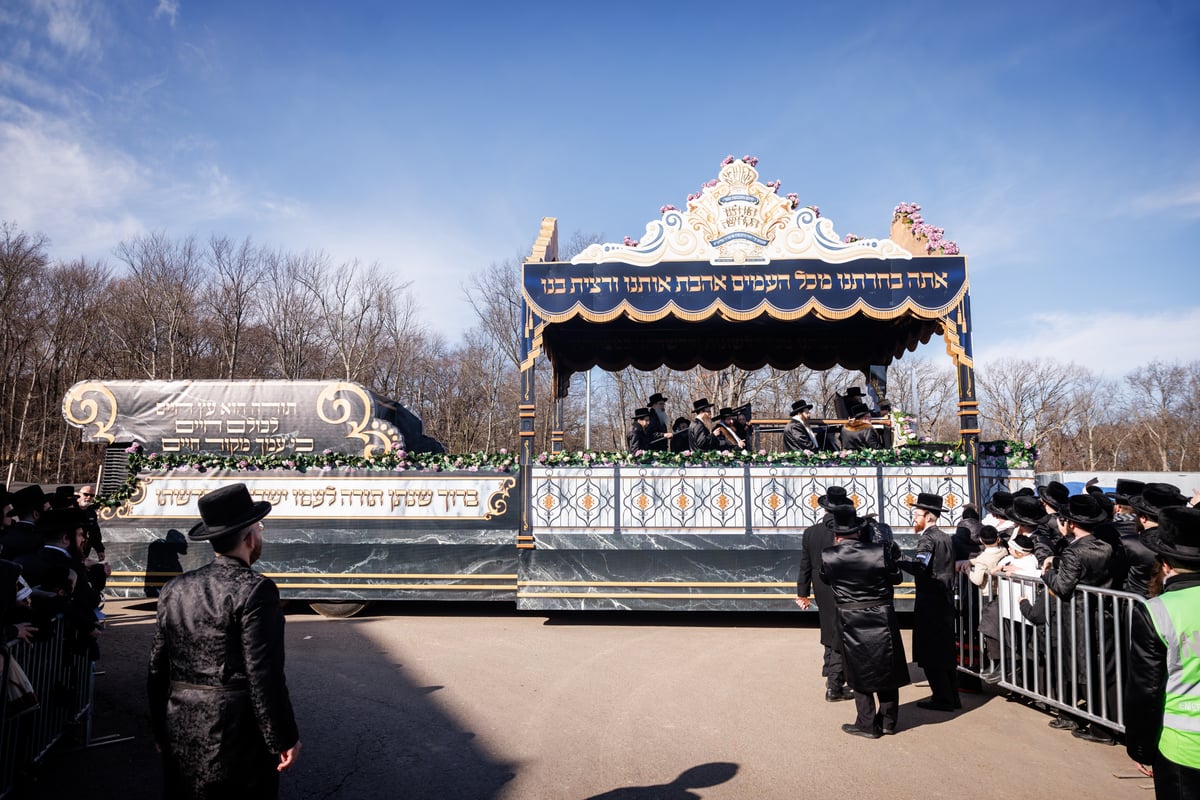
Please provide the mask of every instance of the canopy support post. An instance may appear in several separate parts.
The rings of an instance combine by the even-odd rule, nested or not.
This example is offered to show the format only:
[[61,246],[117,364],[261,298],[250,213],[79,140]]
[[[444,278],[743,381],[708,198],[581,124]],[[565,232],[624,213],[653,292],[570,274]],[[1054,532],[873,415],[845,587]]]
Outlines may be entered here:
[[972,351],[969,299],[969,294],[965,293],[957,308],[944,321],[947,352],[954,360],[957,374],[958,396],[958,415],[960,423],[960,445],[967,458],[967,480],[970,500],[978,505],[984,502],[978,458],[978,448],[980,432]]

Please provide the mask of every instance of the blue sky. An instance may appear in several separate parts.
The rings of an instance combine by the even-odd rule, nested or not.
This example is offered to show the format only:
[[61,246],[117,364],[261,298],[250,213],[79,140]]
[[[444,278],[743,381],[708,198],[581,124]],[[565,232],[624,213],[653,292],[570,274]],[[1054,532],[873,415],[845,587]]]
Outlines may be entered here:
[[[428,325],[454,342],[472,320],[459,286],[473,270],[529,252],[543,216],[557,216],[561,232],[640,237],[647,222],[716,175],[725,154],[758,156],[760,175],[821,209],[840,235],[886,236],[895,204],[913,200],[969,257],[977,357],[1051,357],[1119,375],[1145,361],[1200,359],[1200,303],[1196,289],[1200,230],[1200,6],[1190,0],[1129,3],[626,3],[219,2],[215,0],[9,0],[0,11],[0,218],[50,236],[53,257],[107,259],[120,240],[144,233],[246,236],[271,247],[324,250],[338,260],[377,261],[412,284]],[[919,354],[936,359],[942,348],[932,344]]]

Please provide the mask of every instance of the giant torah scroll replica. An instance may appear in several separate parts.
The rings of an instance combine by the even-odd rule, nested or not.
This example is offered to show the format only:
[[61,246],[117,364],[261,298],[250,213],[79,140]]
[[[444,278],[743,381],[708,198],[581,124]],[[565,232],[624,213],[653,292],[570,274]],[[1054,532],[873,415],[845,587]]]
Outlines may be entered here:
[[[752,159],[731,159],[681,210],[666,205],[639,242],[594,244],[566,263],[557,259],[557,221],[547,217],[522,272],[524,324],[521,475],[525,504],[519,541],[522,554],[518,604],[527,608],[644,607],[740,608],[775,607],[790,600],[796,552],[803,529],[821,519],[815,500],[827,484],[847,485],[863,510],[877,512],[895,526],[909,525],[906,499],[921,491],[936,491],[957,508],[969,499],[984,500],[977,460],[978,438],[966,258],[927,252],[899,219],[890,238],[841,241],[831,221],[793,195],[779,196],[777,184],[762,184]],[[737,467],[715,469],[635,467],[553,468],[537,464],[532,453],[535,407],[533,371],[543,356],[553,368],[552,450],[563,447],[563,403],[572,373],[586,370],[725,368],[827,369],[835,365],[864,372],[889,363],[940,335],[957,369],[963,463],[942,469]]]
[[424,470],[404,467],[410,452],[441,453],[441,444],[424,434],[421,420],[399,404],[374,394],[359,384],[339,381],[86,381],[72,386],[63,399],[64,418],[83,431],[84,440],[107,444],[101,490],[118,501],[98,509],[112,571],[107,591],[126,597],[153,595],[179,570],[200,566],[212,556],[208,547],[188,547],[183,534],[199,517],[197,501],[204,494],[232,482],[246,483],[254,499],[272,502],[270,543],[260,567],[275,579],[284,598],[350,602],[383,599],[511,600],[516,585],[513,543],[518,507],[513,473],[501,470]]

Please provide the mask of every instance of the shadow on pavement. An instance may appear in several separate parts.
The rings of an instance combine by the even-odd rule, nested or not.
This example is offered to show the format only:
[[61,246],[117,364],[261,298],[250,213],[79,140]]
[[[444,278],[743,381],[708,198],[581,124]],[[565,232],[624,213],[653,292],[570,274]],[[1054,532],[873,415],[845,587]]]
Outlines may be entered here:
[[[440,685],[422,685],[398,663],[404,656],[394,648],[390,653],[357,629],[354,621],[328,621],[304,615],[287,615],[287,679],[304,747],[296,767],[282,777],[280,797],[295,799],[352,797],[357,799],[432,798],[447,800],[495,798],[514,776],[514,766],[483,750],[475,736],[437,702]],[[162,769],[151,738],[145,687],[148,656],[154,630],[153,603],[136,603],[112,612],[101,645],[103,674],[96,681],[93,740],[109,743],[85,749],[66,741],[46,758],[30,791],[30,797],[86,797],[90,800],[160,798]]]
[[712,762],[693,767],[686,770],[669,783],[649,786],[624,787],[587,798],[587,800],[698,800],[702,796],[688,790],[715,786],[730,780],[735,776],[739,768],[737,764],[726,762]]

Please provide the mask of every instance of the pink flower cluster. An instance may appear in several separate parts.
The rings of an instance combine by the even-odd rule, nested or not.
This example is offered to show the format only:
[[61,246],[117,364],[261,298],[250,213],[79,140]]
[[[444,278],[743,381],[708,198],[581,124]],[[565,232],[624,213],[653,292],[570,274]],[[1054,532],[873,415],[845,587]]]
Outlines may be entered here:
[[862,240],[865,238],[853,233],[848,233],[844,238],[843,242],[847,244]]
[[820,216],[820,210],[818,206],[814,205],[807,206],[812,210],[817,218],[821,217]]
[[669,211],[676,211],[678,210],[674,205],[670,204],[665,204],[660,209],[660,213],[666,213]]
[[912,226],[912,232],[915,237],[926,239],[926,254],[938,253],[948,255],[957,255],[961,252],[958,245],[955,241],[944,238],[944,228],[933,226],[927,223],[920,214],[921,206],[915,203],[908,203],[902,202],[895,207],[893,221],[902,221]]
[[[758,158],[748,155],[744,155],[741,160],[752,167],[756,166],[759,160]],[[721,166],[726,166],[737,160],[733,155],[727,155],[725,159],[721,162]]]
[[773,192],[778,193],[778,191],[781,187],[782,183],[781,180],[775,180],[773,181],[769,181],[765,183],[766,186],[772,189]]
[[787,193],[786,198],[790,204],[791,208],[796,209],[799,205],[799,197],[797,193]]
[[637,247],[640,243],[627,235],[624,238],[624,245],[628,247]]

